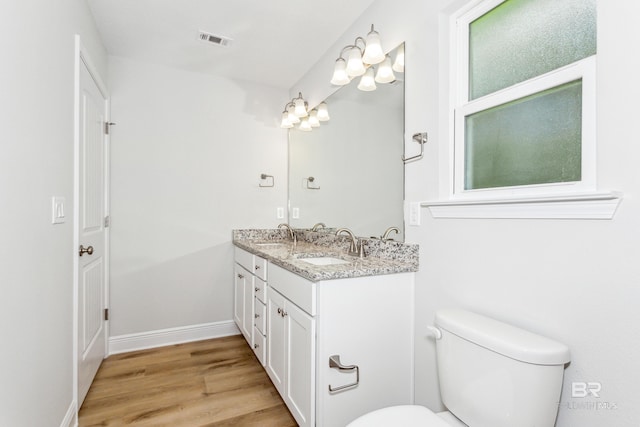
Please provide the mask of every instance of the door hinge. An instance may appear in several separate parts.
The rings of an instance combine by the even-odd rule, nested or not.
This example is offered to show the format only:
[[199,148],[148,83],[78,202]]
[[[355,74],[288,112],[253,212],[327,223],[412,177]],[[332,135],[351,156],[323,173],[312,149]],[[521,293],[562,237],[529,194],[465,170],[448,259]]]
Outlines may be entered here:
[[108,216],[105,216],[104,221],[104,227],[106,228],[110,227],[110,215],[106,215]]
[[104,320],[107,321],[109,320],[109,310],[110,309],[106,308],[104,310]]
[[117,124],[113,122],[105,122],[104,125],[104,133],[107,135],[111,134],[110,133],[110,126],[115,125]]

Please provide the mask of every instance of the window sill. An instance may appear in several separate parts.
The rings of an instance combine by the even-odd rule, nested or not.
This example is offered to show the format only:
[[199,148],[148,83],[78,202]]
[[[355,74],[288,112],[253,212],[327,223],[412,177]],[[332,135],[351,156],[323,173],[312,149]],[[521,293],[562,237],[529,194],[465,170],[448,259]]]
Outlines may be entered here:
[[520,219],[612,219],[622,199],[622,193],[610,191],[571,195],[544,197],[537,196],[490,200],[463,200],[429,201],[422,202],[421,206],[428,208],[434,218],[472,218],[505,219],[509,218]]

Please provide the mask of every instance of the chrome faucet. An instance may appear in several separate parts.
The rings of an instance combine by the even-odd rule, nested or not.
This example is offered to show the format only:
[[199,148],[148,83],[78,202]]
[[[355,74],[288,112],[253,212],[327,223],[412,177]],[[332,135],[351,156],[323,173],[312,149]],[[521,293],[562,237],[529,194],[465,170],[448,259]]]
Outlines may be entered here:
[[291,238],[292,242],[293,242],[294,246],[297,244],[297,236],[293,229],[287,224],[285,223],[283,223],[278,225],[278,229],[284,228],[288,230],[288,233]]
[[316,232],[320,229],[322,228],[326,228],[326,225],[323,223],[321,222],[316,224],[312,227],[311,231]]
[[337,230],[335,235],[337,236],[343,233],[348,234],[351,240],[349,251],[349,255],[356,255],[363,259],[364,255],[364,249],[362,240],[358,240],[355,236],[352,231],[347,228],[341,228]]
[[391,232],[394,231],[395,231],[396,234],[399,234],[399,230],[397,227],[391,226],[393,227],[390,227],[386,230],[381,238],[381,240],[394,240],[388,237]]

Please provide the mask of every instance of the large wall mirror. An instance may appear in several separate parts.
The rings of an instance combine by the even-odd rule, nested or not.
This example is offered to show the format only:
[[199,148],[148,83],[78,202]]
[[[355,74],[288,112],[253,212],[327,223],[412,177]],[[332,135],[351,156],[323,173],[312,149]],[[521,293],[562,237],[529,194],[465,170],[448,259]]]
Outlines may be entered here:
[[388,227],[397,227],[401,233],[389,235],[396,240],[404,242],[404,220],[403,211],[404,189],[404,164],[402,157],[404,150],[404,73],[395,73],[396,81],[386,84],[378,83],[376,91],[364,92],[358,89],[355,81],[343,87],[327,99],[331,120],[310,132],[289,129],[289,223],[295,228],[311,228],[315,223],[322,222],[329,228],[347,227],[360,237],[380,237]]

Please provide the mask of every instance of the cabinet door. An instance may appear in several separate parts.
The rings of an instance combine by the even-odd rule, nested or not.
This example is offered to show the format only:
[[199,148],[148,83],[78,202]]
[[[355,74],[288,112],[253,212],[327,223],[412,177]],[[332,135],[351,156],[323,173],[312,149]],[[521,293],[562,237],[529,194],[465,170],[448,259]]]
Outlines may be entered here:
[[283,397],[285,393],[285,364],[286,360],[285,355],[285,319],[282,314],[284,310],[285,298],[271,288],[267,288],[267,302],[266,306],[267,312],[267,356],[266,371],[277,389]]
[[234,320],[241,332],[244,334],[243,328],[245,296],[245,286],[248,274],[236,263],[234,266],[234,313],[233,311]]
[[285,323],[286,372],[286,383],[284,399],[297,422],[301,426],[315,426],[315,320],[291,302],[286,301],[284,316]]

